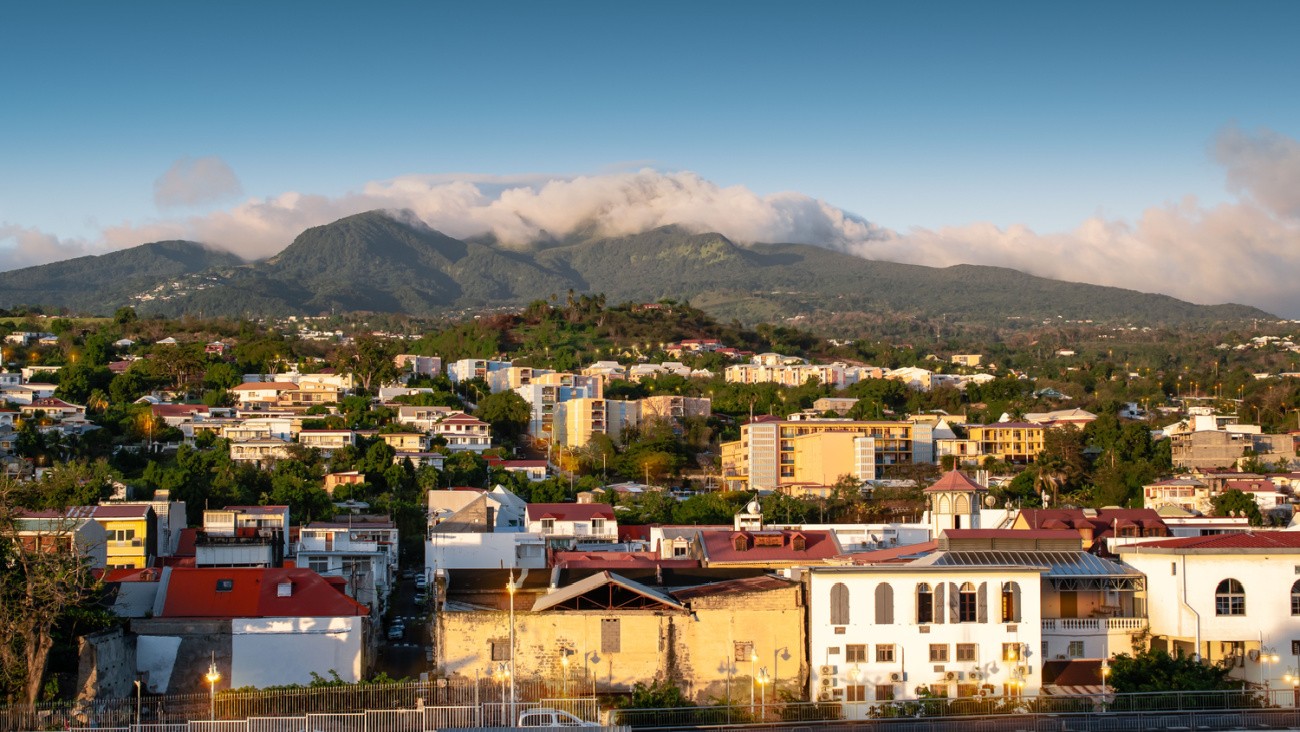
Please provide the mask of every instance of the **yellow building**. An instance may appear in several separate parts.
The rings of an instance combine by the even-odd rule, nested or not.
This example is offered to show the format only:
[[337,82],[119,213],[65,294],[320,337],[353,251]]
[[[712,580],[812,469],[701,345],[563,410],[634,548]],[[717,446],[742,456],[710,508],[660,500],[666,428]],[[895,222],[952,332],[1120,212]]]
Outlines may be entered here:
[[103,527],[106,535],[106,563],[108,568],[145,568],[150,566],[156,554],[157,520],[153,509],[147,505],[102,505],[93,507],[92,518]]
[[579,448],[585,446],[594,434],[605,434],[616,441],[620,440],[624,430],[639,425],[641,416],[640,405],[637,401],[609,400],[598,398],[577,398],[558,403],[555,407],[553,423],[553,440],[555,444],[570,448]]
[[968,440],[978,443],[982,457],[991,457],[1009,463],[1025,464],[1034,461],[1044,448],[1044,426],[1029,422],[1003,422],[985,425],[968,425]]
[[788,485],[829,480],[832,484],[842,475],[852,475],[860,480],[876,479],[880,468],[890,465],[934,462],[932,425],[903,422],[830,419],[782,420],[774,418],[760,418],[741,426],[741,440],[722,444],[723,479],[731,490],[779,489]]
[[769,700],[786,692],[802,698],[807,674],[802,650],[805,646],[804,603],[800,583],[772,576],[752,577],[678,589],[645,585],[605,570],[550,592],[527,586],[514,595],[514,648],[510,646],[509,598],[499,588],[491,598],[474,593],[449,595],[451,609],[439,611],[435,624],[438,675],[463,678],[490,677],[503,664],[513,660],[516,679],[540,679],[602,693],[630,690],[635,684],[672,678],[687,696],[698,701],[727,698],[748,702],[756,674],[766,668]]

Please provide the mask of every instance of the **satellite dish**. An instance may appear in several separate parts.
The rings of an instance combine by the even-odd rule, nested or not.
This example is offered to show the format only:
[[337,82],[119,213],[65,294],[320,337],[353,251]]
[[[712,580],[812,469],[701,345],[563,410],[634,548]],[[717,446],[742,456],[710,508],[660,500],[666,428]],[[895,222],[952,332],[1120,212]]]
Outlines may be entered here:
[[761,509],[760,503],[756,500],[750,501],[747,506],[747,511],[752,514],[756,514],[760,513]]

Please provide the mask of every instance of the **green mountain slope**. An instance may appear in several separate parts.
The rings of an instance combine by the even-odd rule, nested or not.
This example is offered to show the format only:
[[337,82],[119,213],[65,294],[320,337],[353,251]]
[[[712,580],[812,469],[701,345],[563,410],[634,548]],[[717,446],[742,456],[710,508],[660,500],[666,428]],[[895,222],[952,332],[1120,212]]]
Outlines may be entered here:
[[87,256],[59,262],[0,273],[0,306],[8,307],[21,304],[37,304],[67,307],[75,310],[106,313],[129,301],[132,296],[145,292],[176,278],[214,269],[241,266],[244,260],[232,254],[207,248],[202,244],[186,241],[161,241],[96,256]]
[[870,260],[806,244],[764,244],[742,247],[715,233],[694,234],[669,226],[625,237],[571,237],[545,248],[521,251],[499,246],[489,236],[462,241],[382,212],[367,212],[307,230],[273,258],[241,267],[232,255],[218,255],[191,243],[163,242],[96,258],[84,258],[0,275],[0,306],[20,303],[53,305],[104,313],[129,303],[147,312],[246,315],[305,314],[357,310],[430,314],[450,309],[520,304],[566,292],[605,293],[610,302],[685,298],[721,317],[753,322],[815,312],[876,311],[943,317],[951,321],[999,322],[1011,317],[1167,323],[1273,317],[1257,309],[1238,305],[1199,306],[1162,295],[1046,279],[1003,268],[963,265],[943,269]]

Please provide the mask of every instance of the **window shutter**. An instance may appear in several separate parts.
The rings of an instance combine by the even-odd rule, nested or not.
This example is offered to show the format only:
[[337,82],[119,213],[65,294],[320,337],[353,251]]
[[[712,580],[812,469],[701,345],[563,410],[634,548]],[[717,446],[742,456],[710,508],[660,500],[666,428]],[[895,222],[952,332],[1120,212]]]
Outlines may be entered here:
[[894,623],[893,610],[893,594],[891,585],[887,583],[881,583],[877,585],[875,593],[875,623],[878,625],[891,625]]
[[831,587],[830,596],[830,623],[833,625],[845,625],[849,624],[849,596],[847,588],[843,583],[837,583]]
[[981,582],[978,587],[977,596],[977,622],[982,623],[988,623],[987,582]]
[[1019,585],[1015,582],[1010,583],[1012,599],[1012,613],[1011,622],[1021,622],[1021,594]]
[[945,622],[945,583],[941,582],[936,582],[934,588],[933,615],[933,622],[936,624],[941,624]]
[[960,606],[960,595],[958,587],[955,583],[949,583],[948,595],[949,593],[948,601],[949,613],[950,617],[949,622],[954,623],[960,622],[959,608]]

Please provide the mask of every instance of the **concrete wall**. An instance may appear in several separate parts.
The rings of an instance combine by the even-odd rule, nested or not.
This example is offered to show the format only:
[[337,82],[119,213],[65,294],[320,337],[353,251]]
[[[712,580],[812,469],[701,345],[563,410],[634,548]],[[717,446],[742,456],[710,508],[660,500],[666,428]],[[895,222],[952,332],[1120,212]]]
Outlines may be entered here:
[[231,625],[231,641],[233,664],[230,680],[232,688],[255,687],[289,684],[310,684],[312,671],[329,679],[331,670],[336,672],[343,681],[354,682],[362,680],[364,672],[364,617],[340,618],[299,618],[235,619]]
[[431,574],[435,569],[496,569],[513,567],[524,568],[544,568],[546,564],[544,545],[540,536],[520,532],[500,533],[446,533],[436,532],[425,542],[426,568]]
[[215,661],[222,677],[217,686],[217,690],[229,689],[231,673],[231,646],[230,621],[219,619],[184,619],[149,618],[131,620],[130,630],[137,635],[136,665],[139,672],[145,673],[149,693],[193,693],[207,691],[209,687],[204,678],[215,653]]
[[136,678],[136,653],[134,637],[128,636],[123,628],[115,628],[79,638],[78,699],[113,698],[129,697],[135,693],[134,684]]

